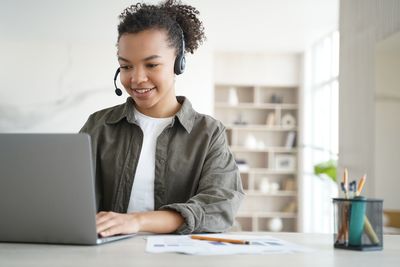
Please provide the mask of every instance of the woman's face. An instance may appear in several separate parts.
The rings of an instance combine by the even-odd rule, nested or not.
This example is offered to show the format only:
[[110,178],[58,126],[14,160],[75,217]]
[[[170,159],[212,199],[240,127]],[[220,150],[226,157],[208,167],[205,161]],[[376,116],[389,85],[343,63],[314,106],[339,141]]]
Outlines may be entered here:
[[121,36],[118,43],[118,59],[120,66],[120,76],[121,82],[128,94],[134,99],[137,109],[144,114],[155,117],[161,117],[177,103],[174,88],[174,63],[176,55],[174,48],[170,47],[167,38],[167,34],[164,30],[151,29],[134,34],[128,33]]

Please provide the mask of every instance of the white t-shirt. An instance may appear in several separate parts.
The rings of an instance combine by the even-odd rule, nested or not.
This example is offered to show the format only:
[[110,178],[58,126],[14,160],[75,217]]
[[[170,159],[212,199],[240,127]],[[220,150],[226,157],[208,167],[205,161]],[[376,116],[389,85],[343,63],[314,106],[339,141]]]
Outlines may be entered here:
[[155,118],[144,115],[135,109],[134,114],[137,121],[143,132],[143,142],[141,151],[135,175],[127,212],[149,211],[154,210],[154,191],[155,169],[155,157],[157,138],[161,133],[172,121],[173,117],[163,118]]

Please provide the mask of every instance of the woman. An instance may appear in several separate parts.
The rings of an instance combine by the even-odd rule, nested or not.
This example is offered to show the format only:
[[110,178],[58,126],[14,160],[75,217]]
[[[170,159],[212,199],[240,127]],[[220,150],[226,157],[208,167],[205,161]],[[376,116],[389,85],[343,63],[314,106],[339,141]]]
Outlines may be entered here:
[[98,233],[102,236],[142,232],[188,234],[194,232],[220,232],[228,229],[233,223],[235,214],[243,197],[243,192],[239,173],[232,154],[228,149],[224,125],[209,116],[197,113],[192,107],[188,99],[175,96],[175,76],[184,71],[184,53],[195,51],[204,39],[203,26],[197,17],[199,12],[194,8],[174,0],[169,0],[164,3],[157,5],[136,4],[125,9],[121,14],[118,29],[117,55],[120,66],[116,74],[120,74],[120,80],[125,90],[130,96],[124,104],[99,111],[91,115],[81,131],[91,135],[96,169],[96,193],[99,212],[96,219]]

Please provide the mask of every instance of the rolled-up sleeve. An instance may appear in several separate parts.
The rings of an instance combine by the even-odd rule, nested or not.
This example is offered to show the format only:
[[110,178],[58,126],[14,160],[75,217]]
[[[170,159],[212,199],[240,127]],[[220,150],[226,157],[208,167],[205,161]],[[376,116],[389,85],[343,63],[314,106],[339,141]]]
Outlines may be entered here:
[[185,203],[176,203],[163,206],[159,209],[171,209],[180,213],[185,218],[185,223],[178,228],[176,233],[183,234],[187,234],[197,232],[223,232],[227,230],[232,226],[235,216],[244,196],[240,175],[232,153],[229,149],[224,127],[222,125],[214,135],[210,143],[206,157],[204,162],[198,187],[197,193]]

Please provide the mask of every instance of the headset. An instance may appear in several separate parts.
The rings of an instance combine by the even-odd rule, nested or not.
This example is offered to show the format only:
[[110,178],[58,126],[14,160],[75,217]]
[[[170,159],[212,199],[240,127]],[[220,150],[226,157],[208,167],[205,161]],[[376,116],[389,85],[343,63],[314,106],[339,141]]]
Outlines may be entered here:
[[185,44],[183,31],[180,26],[179,28],[181,32],[181,37],[182,43],[181,41],[181,46],[178,53],[174,63],[174,73],[177,75],[179,75],[183,73],[185,69],[186,64],[185,51]]
[[[177,55],[175,59],[174,66],[174,72],[177,76],[183,73],[185,69],[186,64],[185,51],[185,44],[183,31],[180,26],[179,28],[181,32],[181,39],[182,41],[181,46]],[[117,87],[116,81],[119,73],[120,73],[120,68],[118,68],[115,73],[114,78],[115,93],[118,97],[122,95],[122,91],[121,89]]]

